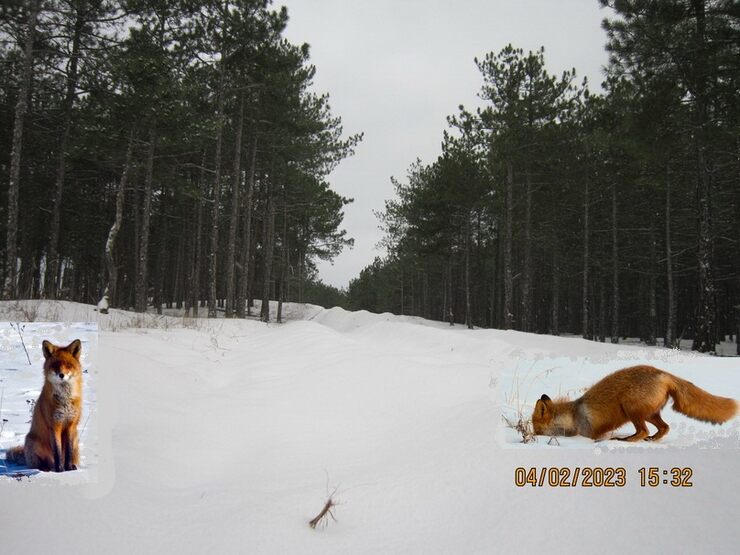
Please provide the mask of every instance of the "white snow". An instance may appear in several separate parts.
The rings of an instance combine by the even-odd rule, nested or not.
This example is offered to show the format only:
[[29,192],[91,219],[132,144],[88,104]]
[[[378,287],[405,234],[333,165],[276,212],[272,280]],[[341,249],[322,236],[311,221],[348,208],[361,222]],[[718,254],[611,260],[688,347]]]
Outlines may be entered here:
[[[519,446],[502,423],[501,412],[525,406],[542,393],[576,392],[613,369],[642,361],[660,365],[716,394],[740,397],[740,359],[693,356],[687,353],[494,330],[476,330],[413,318],[289,304],[284,308],[288,323],[266,325],[255,320],[193,319],[174,315],[138,315],[113,309],[105,316],[92,307],[71,302],[0,303],[0,320],[78,321],[97,323],[100,329],[95,378],[98,454],[81,473],[98,467],[97,484],[56,485],[69,473],[36,475],[19,481],[0,477],[2,552],[177,553],[530,553],[546,549],[550,552],[733,552],[739,540],[736,493],[740,480],[737,449],[698,449],[713,441],[712,428],[692,421],[693,431],[675,426],[662,447],[649,449],[641,446],[613,449],[606,442],[574,441],[556,448],[543,442]],[[534,466],[625,467],[628,485],[623,488],[522,488],[514,486],[514,469]],[[641,488],[638,471],[643,466],[694,468],[692,488]],[[336,521],[314,531],[307,525],[336,487]],[[732,422],[714,444],[733,445]],[[671,424],[680,416],[666,408],[664,418]],[[511,385],[518,380],[520,387],[514,396]],[[1,444],[21,442],[15,435]]]

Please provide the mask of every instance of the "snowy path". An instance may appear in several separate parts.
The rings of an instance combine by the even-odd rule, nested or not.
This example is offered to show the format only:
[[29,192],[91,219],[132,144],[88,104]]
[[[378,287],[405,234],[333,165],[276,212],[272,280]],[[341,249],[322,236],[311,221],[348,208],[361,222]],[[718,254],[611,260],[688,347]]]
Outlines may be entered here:
[[[730,552],[740,538],[735,522],[740,471],[738,451],[682,449],[502,449],[500,419],[504,372],[522,357],[574,351],[578,356],[615,356],[614,347],[580,341],[483,330],[469,331],[414,319],[345,311],[295,310],[307,319],[267,326],[253,321],[204,322],[185,330],[176,318],[158,321],[161,329],[130,329],[119,316],[115,331],[99,332],[100,488],[58,487],[52,474],[21,481],[0,480],[0,502],[5,515],[0,524],[4,551],[107,553],[179,552],[188,553],[526,553],[545,548],[551,552],[620,550]],[[626,488],[518,488],[512,483],[516,466],[626,466],[629,480]],[[637,468],[645,466],[694,466],[694,487],[676,490],[639,488]],[[327,474],[330,491],[338,487],[337,523],[316,531],[306,525],[326,500]],[[59,304],[57,317],[96,320],[106,329],[104,318],[79,305]],[[105,445],[106,424],[111,428],[112,462]]]

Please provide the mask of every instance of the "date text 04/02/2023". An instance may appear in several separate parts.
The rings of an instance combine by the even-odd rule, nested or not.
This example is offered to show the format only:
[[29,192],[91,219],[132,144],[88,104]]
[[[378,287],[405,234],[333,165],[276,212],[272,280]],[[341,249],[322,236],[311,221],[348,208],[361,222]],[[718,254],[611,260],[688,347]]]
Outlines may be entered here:
[[[532,467],[528,468],[516,467],[514,473],[514,482],[517,487],[623,487],[627,485],[627,470],[623,467]],[[691,477],[694,471],[688,467],[673,467],[669,469],[663,469],[656,467],[643,467],[638,470],[641,487],[656,487],[663,485],[674,487],[692,487]]]

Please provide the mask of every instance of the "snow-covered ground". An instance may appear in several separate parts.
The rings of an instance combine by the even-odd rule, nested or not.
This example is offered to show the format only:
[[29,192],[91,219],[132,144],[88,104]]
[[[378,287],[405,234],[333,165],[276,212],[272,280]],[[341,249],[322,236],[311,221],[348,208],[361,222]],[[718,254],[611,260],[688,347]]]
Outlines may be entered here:
[[[0,479],[2,552],[111,553],[439,553],[628,552],[735,553],[740,537],[736,521],[740,467],[737,450],[685,448],[679,438],[709,439],[698,425],[693,433],[675,425],[664,448],[609,448],[603,442],[551,447],[543,441],[518,447],[502,422],[502,412],[530,403],[542,393],[575,393],[611,370],[640,361],[651,361],[718,394],[740,397],[740,359],[688,355],[676,352],[494,330],[470,330],[415,318],[296,305],[286,305],[287,323],[266,325],[256,321],[191,319],[178,316],[137,315],[116,310],[102,316],[86,305],[60,302],[0,303],[0,320],[76,321],[97,323],[100,328],[95,380],[98,427],[98,485],[55,486],[67,474]],[[513,481],[516,467],[625,467],[626,487],[517,487]],[[692,467],[692,487],[640,487],[638,468]],[[314,531],[307,525],[335,489],[335,522]],[[668,422],[679,416],[666,408]]]

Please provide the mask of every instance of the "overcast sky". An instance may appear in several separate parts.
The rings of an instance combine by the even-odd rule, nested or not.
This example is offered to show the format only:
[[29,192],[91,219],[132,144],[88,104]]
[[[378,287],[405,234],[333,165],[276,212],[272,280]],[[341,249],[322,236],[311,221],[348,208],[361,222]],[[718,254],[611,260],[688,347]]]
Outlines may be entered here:
[[548,71],[559,74],[566,69],[576,68],[578,81],[587,76],[592,90],[597,90],[602,80],[602,68],[608,60],[603,46],[607,37],[599,24],[608,12],[600,9],[598,0],[461,0],[456,2],[437,0],[275,0],[275,6],[287,5],[290,19],[285,35],[292,43],[310,43],[311,61],[317,68],[314,85],[317,92],[329,92],[333,114],[341,116],[346,135],[364,131],[365,135],[354,156],[344,160],[329,178],[333,189],[355,201],[345,208],[344,228],[355,241],[354,249],[345,251],[331,264],[321,262],[319,268],[322,281],[342,288],[377,256],[384,254],[375,248],[382,235],[373,212],[381,209],[394,192],[389,177],[404,178],[409,165],[418,157],[425,163],[433,162],[441,152],[441,141],[447,115],[455,113],[460,103],[469,108],[481,105],[477,95],[483,81],[473,59],[512,44],[527,51],[544,46]]

